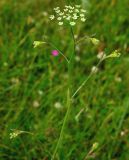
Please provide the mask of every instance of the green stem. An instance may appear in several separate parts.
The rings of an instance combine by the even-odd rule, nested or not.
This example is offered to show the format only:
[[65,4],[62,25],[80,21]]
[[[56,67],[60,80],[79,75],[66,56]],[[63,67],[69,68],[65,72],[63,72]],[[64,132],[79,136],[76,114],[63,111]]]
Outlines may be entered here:
[[[95,73],[91,71],[89,75],[82,83],[77,89],[74,93],[71,98],[72,99],[76,96],[74,95],[78,95],[77,94],[87,82],[92,76],[92,75]],[[98,68],[101,63],[104,59],[103,58],[101,59],[100,60],[96,66]]]
[[54,160],[59,147],[61,146],[61,144],[63,137],[65,127],[70,113],[71,103],[71,92],[72,86],[71,88],[72,81],[71,77],[73,69],[73,63],[75,52],[75,40],[73,30],[71,27],[71,31],[73,42],[73,52],[71,56],[70,60],[68,64],[68,71],[69,77],[68,84],[67,99],[67,109],[63,122],[60,133],[58,141],[53,154],[51,160]]
[[55,157],[58,149],[60,147],[63,137],[63,135],[66,123],[70,112],[70,91],[68,88],[67,95],[67,111],[64,118],[63,123],[59,137],[56,147],[52,156],[51,160],[54,160]]

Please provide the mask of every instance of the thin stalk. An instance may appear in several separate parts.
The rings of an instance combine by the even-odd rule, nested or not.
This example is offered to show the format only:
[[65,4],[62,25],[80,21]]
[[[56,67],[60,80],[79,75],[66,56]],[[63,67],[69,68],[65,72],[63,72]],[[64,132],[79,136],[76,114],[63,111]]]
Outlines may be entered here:
[[75,40],[73,30],[71,27],[71,31],[73,42],[73,52],[71,56],[70,60],[68,64],[68,71],[69,77],[68,84],[67,99],[67,109],[63,122],[60,133],[58,141],[53,154],[51,160],[54,160],[59,147],[60,147],[62,142],[64,131],[67,121],[69,117],[71,105],[71,88],[72,90],[71,86],[72,82],[71,75],[72,75],[73,63],[75,52]]
[[[72,96],[71,99],[73,99],[82,88],[92,76],[94,73],[92,70],[89,75],[82,83],[77,89]],[[104,59],[103,58],[101,59],[100,60],[96,66],[98,68],[101,63]]]
[[51,160],[54,160],[55,157],[58,149],[60,147],[63,137],[63,135],[66,123],[70,112],[70,91],[68,88],[67,95],[67,111],[64,118],[62,127],[60,133],[58,141],[56,147],[52,156]]
[[48,44],[53,47],[57,50],[58,50],[60,54],[64,57],[67,62],[68,64],[69,62],[69,61],[67,57],[62,53],[63,52],[59,50],[54,44],[50,42],[45,42]]

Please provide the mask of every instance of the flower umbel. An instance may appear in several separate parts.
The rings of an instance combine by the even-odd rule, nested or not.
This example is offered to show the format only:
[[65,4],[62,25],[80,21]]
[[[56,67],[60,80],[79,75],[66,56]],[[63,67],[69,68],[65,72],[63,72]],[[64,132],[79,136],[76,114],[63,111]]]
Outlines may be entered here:
[[67,6],[67,4],[62,11],[60,7],[58,7],[54,8],[54,14],[49,17],[51,20],[55,20],[55,18],[58,22],[58,25],[63,25],[65,22],[72,26],[74,26],[79,19],[81,22],[85,22],[86,20],[86,19],[85,15],[87,11],[85,9],[81,8],[81,6],[80,5],[70,6],[71,5]]
[[13,131],[8,135],[10,135],[10,139],[13,139],[24,133],[30,134],[33,135],[33,133],[26,131],[19,130],[15,129],[10,129]]

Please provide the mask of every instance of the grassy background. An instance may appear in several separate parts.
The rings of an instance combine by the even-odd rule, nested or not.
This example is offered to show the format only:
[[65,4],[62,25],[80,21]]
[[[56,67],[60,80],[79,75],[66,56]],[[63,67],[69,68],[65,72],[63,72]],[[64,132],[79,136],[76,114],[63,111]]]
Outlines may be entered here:
[[[55,1],[47,0],[1,0],[0,3],[0,160],[49,160],[52,154],[58,139],[66,109],[67,78],[68,79],[66,62],[61,56],[55,57],[50,56],[52,48],[46,45],[43,48],[33,49],[33,40],[42,40],[45,38],[56,44],[62,50],[65,55],[70,56],[72,49],[72,42],[70,32],[67,28],[57,26],[57,24],[49,21],[48,17],[52,12],[53,7],[62,5],[68,3],[62,0]],[[129,58],[128,54],[129,50],[129,31],[128,27],[129,23],[129,10],[128,12],[129,5],[128,0],[103,0],[99,1],[91,0],[84,0],[80,1],[72,1],[71,4],[80,3],[88,9],[88,17],[85,25],[78,25],[73,32],[80,38],[85,35],[91,35],[95,33],[97,38],[101,39],[101,44],[98,48],[84,42],[78,46],[76,54],[80,60],[75,62],[73,74],[73,90],[75,90],[89,74],[92,67],[98,63],[97,55],[99,51],[104,51],[108,54],[115,49],[121,49],[122,56],[118,59],[109,59],[101,64],[98,74],[91,78],[88,83],[77,95],[73,103],[68,123],[66,127],[62,145],[58,150],[57,159],[62,160],[83,160],[91,149],[93,144],[96,142],[100,145],[88,158],[98,160],[128,160],[129,154],[129,76]],[[34,135],[26,134],[22,134],[14,139],[9,138],[10,129],[17,129],[31,132]],[[79,117],[78,121],[75,120],[76,115],[81,111],[79,110],[87,108]],[[59,110],[55,107],[58,102],[62,106]]]

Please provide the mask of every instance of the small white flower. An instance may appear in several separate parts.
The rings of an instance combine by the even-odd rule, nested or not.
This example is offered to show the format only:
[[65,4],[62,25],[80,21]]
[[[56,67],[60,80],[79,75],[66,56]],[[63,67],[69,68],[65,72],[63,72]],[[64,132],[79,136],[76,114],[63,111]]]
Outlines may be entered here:
[[101,59],[106,57],[106,54],[102,51],[98,53],[97,56],[98,59]]
[[75,9],[75,12],[78,13],[79,13],[79,9]]
[[57,23],[61,26],[62,24],[63,26],[63,22],[62,22]]
[[77,14],[76,16],[71,17],[76,20],[78,18]]
[[96,73],[98,72],[98,68],[95,66],[93,66],[91,70],[91,72]]
[[34,102],[33,100],[33,106],[34,108],[38,108],[40,105],[39,101],[35,100]]
[[73,13],[73,10],[69,10],[69,13]]
[[69,6],[65,5],[65,8],[69,8]]
[[67,12],[68,10],[69,9],[64,9],[64,12]]
[[61,24],[62,26],[64,22],[63,21],[63,20],[66,21],[70,22],[70,25],[73,26],[75,25],[78,19],[79,19],[83,22],[87,21],[86,20],[84,13],[87,11],[82,8],[81,7],[80,5],[70,6],[71,5],[66,5],[62,11],[60,7],[58,7],[54,8],[54,12],[56,13],[55,15],[51,15],[50,18],[52,20],[56,18],[56,20],[61,21],[57,23],[61,26]]
[[69,17],[65,17],[67,18],[65,19],[69,21],[71,18],[71,16],[67,16]]
[[63,18],[59,17],[56,19],[60,21],[60,20]]
[[54,11],[58,14],[59,12],[60,14],[60,10],[59,10]]
[[84,22],[87,20],[85,18],[81,18],[81,21]]
[[76,35],[75,33],[74,38],[77,39],[78,37],[77,33]]
[[55,108],[57,109],[61,109],[63,107],[61,103],[60,102],[56,102],[54,105]]
[[49,14],[46,12],[41,13],[44,15],[42,16],[47,16]]
[[75,47],[76,51],[80,52],[78,51],[80,51],[80,46],[78,45],[76,45],[76,49]]
[[71,6],[69,6],[69,9],[73,9],[73,7]]
[[69,23],[71,24],[69,25],[74,26],[76,23],[74,21]]
[[80,8],[82,6],[78,5],[75,5],[76,8]]
[[60,7],[58,7],[54,8],[55,11],[60,9],[58,8]]
[[79,56],[75,56],[75,59],[78,63],[80,61],[80,57]]
[[64,12],[60,12],[59,15],[62,16],[64,15]]
[[85,15],[84,14],[80,14],[80,17],[85,17]]
[[55,18],[54,14],[53,16],[52,14],[49,18],[52,20]]
[[81,12],[86,13],[86,10],[82,9],[81,8]]

